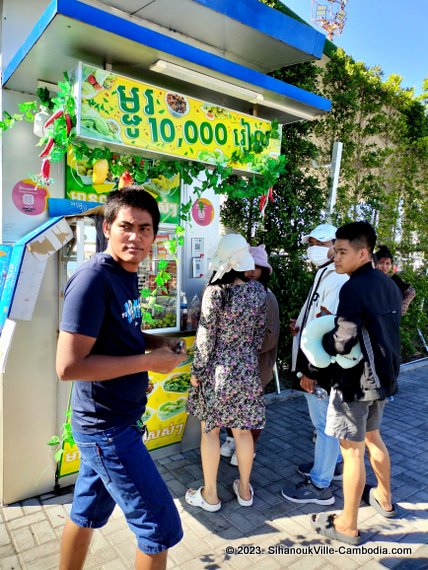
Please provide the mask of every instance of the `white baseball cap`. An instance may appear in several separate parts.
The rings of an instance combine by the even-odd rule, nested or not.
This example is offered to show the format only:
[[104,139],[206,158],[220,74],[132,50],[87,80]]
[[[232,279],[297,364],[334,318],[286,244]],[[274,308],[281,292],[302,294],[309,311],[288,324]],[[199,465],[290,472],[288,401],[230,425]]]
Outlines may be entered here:
[[309,238],[313,238],[321,242],[325,242],[330,241],[335,239],[337,229],[334,225],[324,223],[317,226],[307,235],[302,236],[302,243],[305,244],[309,242]]
[[213,258],[209,266],[209,270],[216,271],[213,281],[220,279],[226,273],[233,269],[239,272],[255,269],[255,262],[249,250],[249,245],[243,236],[239,234],[227,234],[220,240]]

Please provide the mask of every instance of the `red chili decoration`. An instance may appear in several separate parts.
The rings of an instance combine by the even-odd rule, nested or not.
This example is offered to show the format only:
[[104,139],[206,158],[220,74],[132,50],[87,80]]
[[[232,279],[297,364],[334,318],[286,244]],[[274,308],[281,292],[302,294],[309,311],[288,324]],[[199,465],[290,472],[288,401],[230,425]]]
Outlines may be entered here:
[[49,180],[50,170],[50,160],[46,158],[46,159],[43,160],[41,168],[41,174],[43,178],[47,181]]
[[70,115],[67,112],[65,115],[66,128],[66,132],[67,136],[68,136],[72,128],[72,123]]
[[63,115],[64,111],[62,110],[58,110],[52,115],[48,118],[44,125],[45,128],[51,125],[57,119]]
[[54,140],[53,137],[50,137],[45,147],[41,153],[39,155],[40,158],[46,157],[49,155],[54,144]]

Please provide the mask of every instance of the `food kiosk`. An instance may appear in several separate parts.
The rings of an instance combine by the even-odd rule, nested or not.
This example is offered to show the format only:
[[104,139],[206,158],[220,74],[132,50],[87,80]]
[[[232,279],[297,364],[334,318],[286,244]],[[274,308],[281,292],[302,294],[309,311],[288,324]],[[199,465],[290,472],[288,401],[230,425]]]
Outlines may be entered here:
[[[53,98],[65,72],[73,74],[77,109],[75,126],[80,141],[150,160],[161,157],[215,164],[228,161],[232,147],[243,148],[251,135],[278,119],[279,123],[312,119],[330,110],[329,101],[273,78],[266,73],[288,64],[320,59],[325,36],[255,0],[238,0],[232,3],[219,0],[102,0],[33,0],[4,0],[2,4],[2,111],[13,115],[18,105],[34,99],[38,87],[46,88]],[[0,226],[2,273],[1,320],[0,465],[0,499],[3,505],[53,490],[58,467],[51,448],[46,445],[52,435],[60,433],[68,403],[70,386],[56,380],[55,353],[62,293],[67,276],[97,248],[97,216],[107,190],[96,185],[84,159],[68,154],[64,160],[52,162],[48,184],[40,184],[33,178],[41,169],[34,124],[15,118],[13,128],[3,133],[1,161],[2,195]],[[200,196],[196,190],[204,180],[204,173],[191,182],[172,179],[145,180],[146,188],[159,196],[164,216],[158,240],[140,275],[142,287],[150,287],[162,260],[173,277],[159,302],[165,310],[155,318],[153,332],[179,333],[182,292],[190,303],[195,295],[200,295],[206,280],[209,257],[218,240],[220,229],[220,198],[212,188]],[[197,431],[184,416],[183,405],[187,368],[162,379],[154,379],[146,417],[151,435],[147,445],[154,447],[157,438],[166,438],[158,453],[170,453],[197,444]],[[170,257],[163,244],[174,230],[173,214],[190,201],[192,206],[184,240],[176,256]],[[236,171],[240,176],[257,170],[257,165],[237,164]],[[74,480],[72,465],[59,485],[64,486]],[[280,152],[277,146],[266,151],[274,158]],[[118,182],[106,178],[102,184],[112,187]],[[145,127],[150,139],[140,139]],[[72,463],[74,450],[66,450]],[[149,423],[157,417],[163,424]],[[136,90],[143,95],[137,102]],[[173,423],[182,414],[183,421]]]

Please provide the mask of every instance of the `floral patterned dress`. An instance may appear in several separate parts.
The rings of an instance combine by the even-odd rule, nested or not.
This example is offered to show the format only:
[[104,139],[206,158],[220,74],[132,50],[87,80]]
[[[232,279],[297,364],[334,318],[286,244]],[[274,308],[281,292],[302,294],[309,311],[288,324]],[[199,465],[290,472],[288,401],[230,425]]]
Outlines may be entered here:
[[259,351],[263,343],[266,319],[266,292],[263,286],[256,281],[250,281],[241,285],[230,285],[230,298],[223,307],[222,287],[214,285],[207,286],[203,296],[200,322],[197,330],[192,374],[201,382],[199,387],[190,389],[186,411],[200,420],[206,422],[205,431],[210,431],[214,428],[223,427],[246,429],[262,429],[265,424],[264,392],[261,385],[259,367]]

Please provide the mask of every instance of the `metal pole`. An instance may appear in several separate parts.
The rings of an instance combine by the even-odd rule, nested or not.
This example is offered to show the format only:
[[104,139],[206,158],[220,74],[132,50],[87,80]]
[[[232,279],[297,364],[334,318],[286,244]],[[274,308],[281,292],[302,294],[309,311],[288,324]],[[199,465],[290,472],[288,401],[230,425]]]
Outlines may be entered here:
[[343,145],[344,144],[338,141],[333,142],[332,157],[330,167],[331,179],[331,183],[330,192],[327,205],[326,216],[326,220],[328,223],[332,223],[332,214],[336,203],[338,182],[340,170]]

